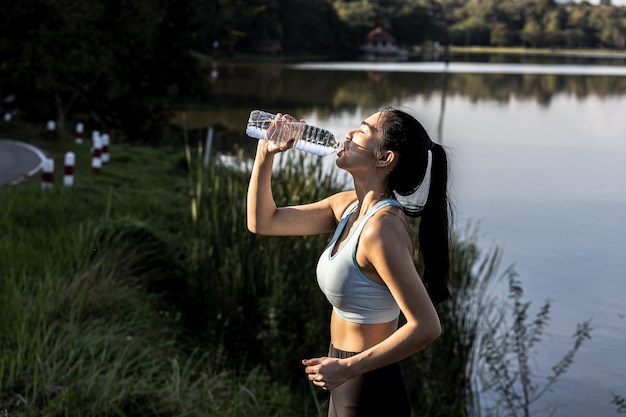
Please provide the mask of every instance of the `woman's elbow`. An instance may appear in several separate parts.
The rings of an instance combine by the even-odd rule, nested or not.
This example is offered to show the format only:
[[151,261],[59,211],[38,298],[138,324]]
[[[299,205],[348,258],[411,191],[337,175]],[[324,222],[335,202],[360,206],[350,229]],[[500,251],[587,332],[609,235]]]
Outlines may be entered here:
[[433,342],[441,336],[442,332],[442,328],[439,320],[435,319],[421,324],[421,330],[420,332],[423,345],[424,346],[428,345]]
[[247,222],[247,228],[251,233],[259,235],[272,235],[272,231],[267,226],[266,224],[264,227],[264,222],[258,222],[253,219],[248,219]]
[[256,221],[251,221],[249,218],[247,221],[247,227],[248,231],[254,234],[263,234],[263,233],[262,229]]
[[429,331],[430,339],[428,343],[431,343],[440,337],[442,333],[442,329],[440,321],[437,318],[429,327]]

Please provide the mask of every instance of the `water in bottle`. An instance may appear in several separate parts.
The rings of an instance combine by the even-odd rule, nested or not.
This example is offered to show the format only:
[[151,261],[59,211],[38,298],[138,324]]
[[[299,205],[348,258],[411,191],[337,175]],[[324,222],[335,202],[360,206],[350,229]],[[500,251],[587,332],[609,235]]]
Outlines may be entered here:
[[[323,156],[338,152],[340,144],[332,133],[326,130],[300,122],[283,120],[275,120],[275,115],[270,113],[259,110],[253,110],[250,115],[246,131],[248,136],[259,139],[268,139],[282,145],[291,139],[295,139],[294,148],[299,149],[317,155]],[[274,127],[270,128],[274,121]]]

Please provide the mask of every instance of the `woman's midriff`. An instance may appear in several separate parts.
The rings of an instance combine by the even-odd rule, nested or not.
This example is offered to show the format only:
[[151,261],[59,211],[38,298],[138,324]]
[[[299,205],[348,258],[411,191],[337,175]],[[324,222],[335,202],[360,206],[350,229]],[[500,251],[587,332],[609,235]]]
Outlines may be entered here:
[[333,311],[331,317],[330,329],[331,343],[338,349],[351,352],[361,352],[379,343],[388,337],[397,330],[398,319],[386,323],[368,324],[360,324],[349,322],[339,316]]

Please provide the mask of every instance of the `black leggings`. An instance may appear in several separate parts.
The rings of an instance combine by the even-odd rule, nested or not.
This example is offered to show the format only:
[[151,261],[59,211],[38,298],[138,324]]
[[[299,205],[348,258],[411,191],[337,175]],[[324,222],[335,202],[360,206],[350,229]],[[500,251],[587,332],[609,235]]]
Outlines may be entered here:
[[[369,372],[349,380],[338,387],[330,391],[330,397],[328,417],[410,417],[411,413],[410,401],[401,365],[399,362]],[[358,354],[354,352],[347,352],[337,349],[331,344],[328,356],[335,358],[347,358]]]

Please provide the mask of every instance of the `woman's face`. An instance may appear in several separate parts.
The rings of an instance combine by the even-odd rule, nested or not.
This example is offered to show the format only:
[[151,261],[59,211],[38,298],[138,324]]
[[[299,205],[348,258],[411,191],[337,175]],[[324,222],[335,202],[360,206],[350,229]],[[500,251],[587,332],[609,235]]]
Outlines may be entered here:
[[362,122],[358,128],[347,133],[346,139],[343,143],[342,149],[337,154],[337,159],[336,163],[338,167],[351,171],[360,167],[372,169],[376,165],[378,152],[382,138],[380,128],[381,112],[372,115]]

